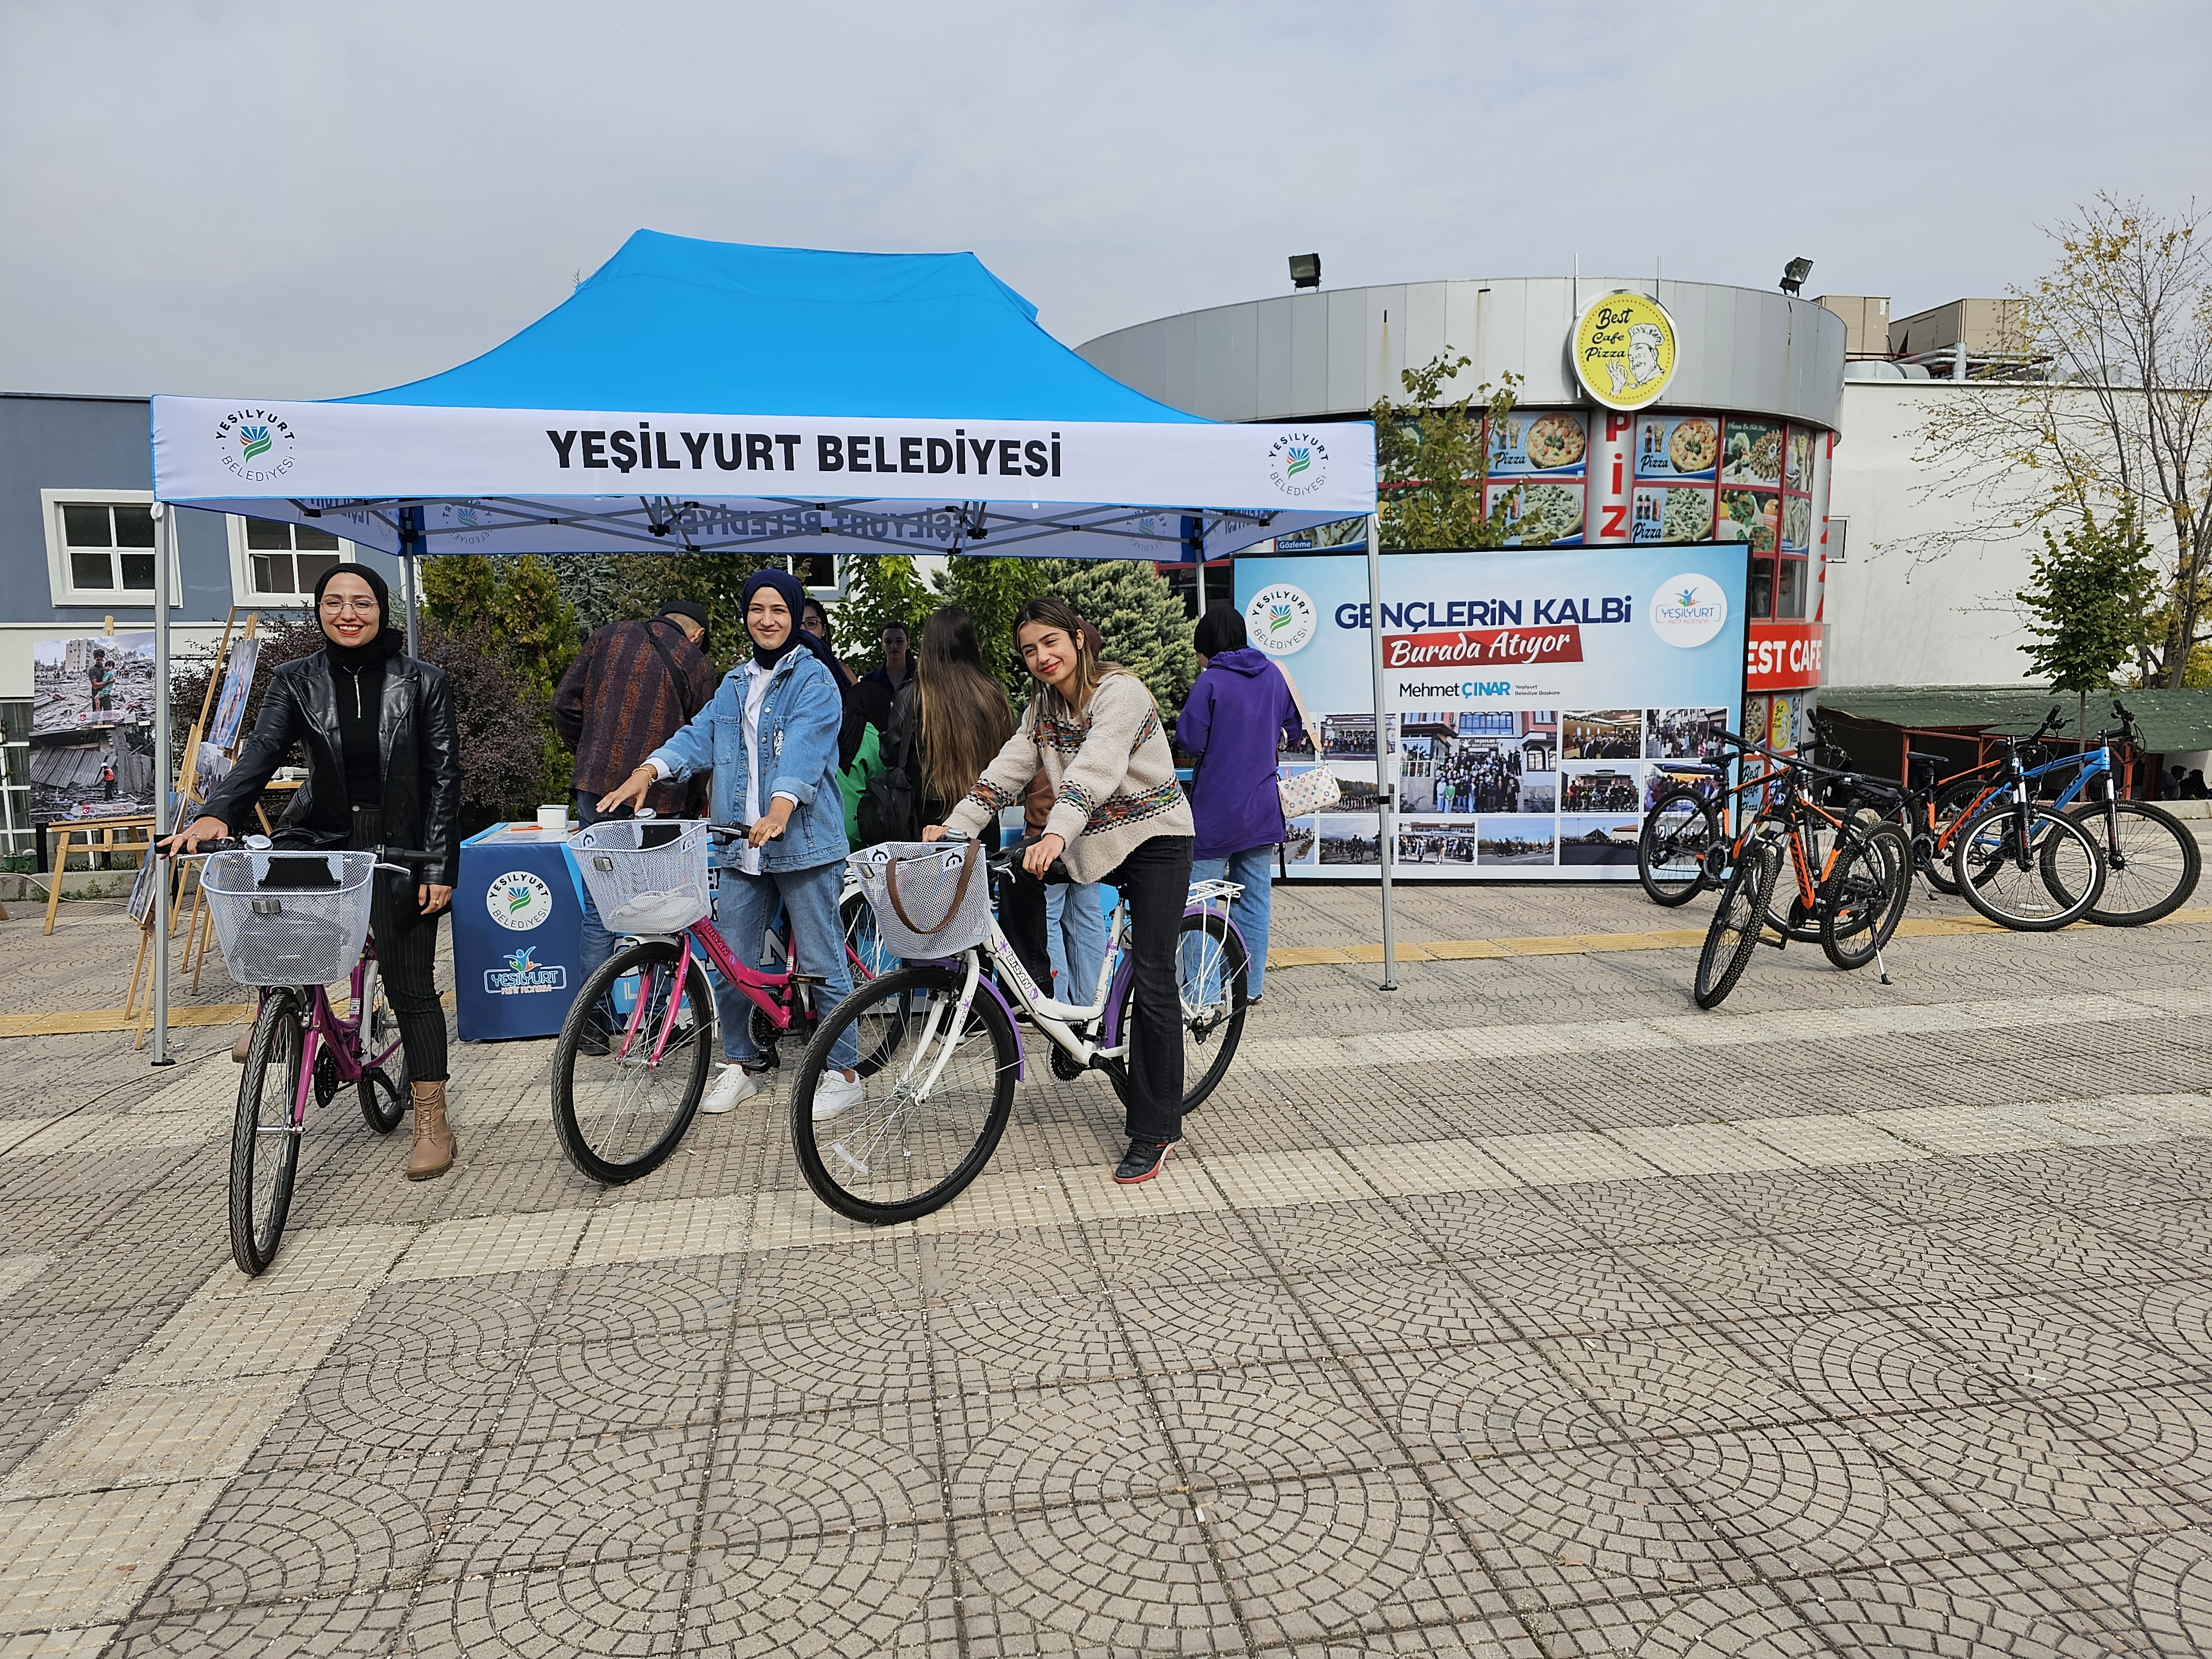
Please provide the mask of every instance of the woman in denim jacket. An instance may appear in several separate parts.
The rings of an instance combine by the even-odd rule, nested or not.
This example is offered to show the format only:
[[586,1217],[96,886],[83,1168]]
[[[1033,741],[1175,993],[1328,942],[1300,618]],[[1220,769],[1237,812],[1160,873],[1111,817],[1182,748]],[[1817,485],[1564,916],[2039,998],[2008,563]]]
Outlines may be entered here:
[[[725,678],[710,703],[599,805],[603,814],[638,800],[662,779],[684,780],[712,768],[712,821],[749,829],[744,848],[725,848],[714,912],[720,932],[739,947],[763,940],[781,905],[791,919],[799,965],[823,979],[816,989],[817,1012],[825,1018],[851,991],[838,910],[847,843],[836,751],[844,708],[837,683],[824,661],[827,649],[795,625],[805,598],[800,583],[783,572],[759,571],[746,580],[741,599],[754,656]],[[765,1065],[750,1036],[750,1003],[717,980],[718,1011],[726,1060],[700,1109],[726,1113],[765,1088]],[[856,1044],[848,1030],[830,1056],[835,1074],[817,1087],[812,1115],[817,1121],[836,1116],[860,1101]]]

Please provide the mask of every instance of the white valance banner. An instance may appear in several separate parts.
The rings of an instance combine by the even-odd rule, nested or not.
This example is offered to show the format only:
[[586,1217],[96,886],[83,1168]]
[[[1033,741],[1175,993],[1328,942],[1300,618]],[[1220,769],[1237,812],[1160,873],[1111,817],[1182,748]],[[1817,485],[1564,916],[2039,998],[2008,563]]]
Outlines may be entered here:
[[1261,425],[754,416],[308,402],[246,402],[159,396],[152,407],[156,496],[183,505],[307,523],[389,552],[400,550],[402,507],[422,506],[424,552],[579,552],[617,550],[944,551],[1063,556],[1178,557],[1193,516],[1210,556],[1374,508],[1373,429],[1367,422]]

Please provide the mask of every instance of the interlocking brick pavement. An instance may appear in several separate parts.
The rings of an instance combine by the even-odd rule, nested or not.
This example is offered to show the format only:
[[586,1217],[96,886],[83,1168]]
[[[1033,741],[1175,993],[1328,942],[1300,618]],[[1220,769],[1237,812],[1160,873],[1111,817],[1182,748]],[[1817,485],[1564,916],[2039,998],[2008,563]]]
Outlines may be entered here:
[[[1929,929],[1893,949],[1892,988],[1798,950],[1760,957],[1723,1010],[1686,1007],[1692,951],[1650,947],[1662,921],[1632,894],[1493,888],[1404,894],[1405,936],[1511,939],[1514,950],[1405,963],[1393,996],[1352,962],[1278,970],[1228,1080],[1158,1183],[1114,1188],[1117,1114],[1103,1080],[1060,1085],[1035,1064],[999,1158],[969,1195],[920,1224],[870,1231],[826,1212],[798,1182],[778,1099],[701,1123],[665,1169],[612,1192],[576,1176],[551,1143],[541,1042],[456,1048],[454,1173],[410,1187],[345,1100],[312,1121],[291,1229],[274,1271],[246,1282],[228,1264],[222,1221],[232,1071],[222,1031],[183,1033],[184,1066],[154,1074],[113,1037],[15,1039],[0,1142],[0,1659],[39,1654],[1084,1654],[1468,1655],[2202,1654],[2212,1635],[2212,924],[2032,938]],[[1286,945],[1355,943],[1371,923],[1371,894],[1306,889],[1279,901]]]

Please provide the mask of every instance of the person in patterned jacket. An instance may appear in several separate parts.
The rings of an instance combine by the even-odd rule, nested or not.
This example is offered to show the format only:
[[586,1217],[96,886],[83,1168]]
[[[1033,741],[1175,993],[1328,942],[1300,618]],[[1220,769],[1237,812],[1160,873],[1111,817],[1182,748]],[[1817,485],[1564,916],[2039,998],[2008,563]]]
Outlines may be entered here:
[[1101,662],[1085,640],[1081,623],[1067,604],[1048,595],[1030,601],[1017,616],[1016,638],[1024,665],[1039,684],[1018,727],[966,799],[923,835],[933,842],[949,830],[973,836],[1001,811],[1019,804],[1040,766],[1054,794],[1044,831],[1024,854],[1024,869],[1042,878],[1057,859],[1077,883],[1111,883],[1123,894],[1130,908],[1134,990],[1126,1120],[1130,1145],[1114,1176],[1125,1184],[1152,1180],[1180,1139],[1183,1089],[1182,1007],[1176,955],[1190,878],[1194,829],[1158,708],[1142,681],[1118,663]]

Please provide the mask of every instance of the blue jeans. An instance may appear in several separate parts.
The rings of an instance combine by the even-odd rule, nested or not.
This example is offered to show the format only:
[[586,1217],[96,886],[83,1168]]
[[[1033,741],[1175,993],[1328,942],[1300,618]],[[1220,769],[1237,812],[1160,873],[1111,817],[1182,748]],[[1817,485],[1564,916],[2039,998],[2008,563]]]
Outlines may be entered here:
[[1257,1001],[1262,992],[1270,922],[1271,892],[1276,848],[1271,845],[1242,850],[1223,858],[1195,860],[1192,870],[1192,880],[1224,879],[1241,884],[1243,890],[1232,902],[1230,913],[1250,957],[1247,977],[1248,999]]
[[1050,994],[1058,1000],[1079,1006],[1089,1005],[1097,994],[1098,975],[1107,945],[1107,930],[1101,902],[1104,884],[1050,884],[1044,889],[1048,916],[1047,939],[1052,969],[1055,976]]
[[[716,927],[741,962],[749,952],[757,957],[780,907],[789,914],[798,966],[805,972],[821,975],[825,982],[811,988],[817,1018],[827,1020],[852,989],[838,908],[845,866],[842,860],[806,869],[749,876],[734,867],[738,848],[732,848],[721,872],[715,906]],[[731,1060],[757,1065],[763,1058],[750,1035],[750,1017],[754,1006],[744,994],[717,975],[714,980],[725,1056]],[[857,1065],[857,1041],[848,1027],[834,1046],[830,1063],[841,1072]]]
[[[604,925],[586,885],[582,890],[582,915],[580,925],[577,982],[580,986],[611,957],[614,939]],[[605,818],[627,818],[632,815],[627,807],[615,813],[602,814],[596,809],[599,794],[579,790],[574,794],[574,810],[579,827],[587,827]]]

